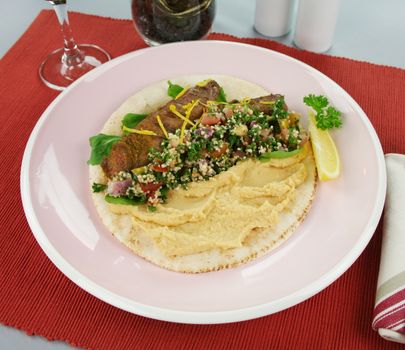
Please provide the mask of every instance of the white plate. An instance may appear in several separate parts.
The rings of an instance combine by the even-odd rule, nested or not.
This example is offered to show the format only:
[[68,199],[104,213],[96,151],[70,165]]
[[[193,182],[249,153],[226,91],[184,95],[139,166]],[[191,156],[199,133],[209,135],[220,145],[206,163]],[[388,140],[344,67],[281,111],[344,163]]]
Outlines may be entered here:
[[[385,196],[386,178],[383,154],[378,138],[367,117],[353,99],[339,86],[320,72],[301,62],[276,52],[252,46],[227,42],[202,41],[166,45],[137,51],[118,58],[90,72],[61,93],[42,115],[31,135],[23,159],[21,174],[21,189],[24,208],[30,226],[41,247],[56,266],[75,283],[93,295],[117,307],[140,315],[163,320],[190,323],[221,323],[250,319],[280,311],[309,298],[337,279],[357,258],[370,240],[380,218]],[[237,268],[204,274],[190,275],[170,272],[155,266],[134,255],[114,238],[101,223],[93,206],[89,191],[87,161],[89,154],[88,137],[98,133],[110,114],[130,95],[153,82],[181,75],[200,74],[231,74],[261,85],[270,91],[284,94],[290,108],[300,112],[306,112],[301,98],[309,93],[325,94],[334,105],[344,113],[344,126],[333,134],[341,156],[343,174],[337,181],[320,184],[310,213],[291,238],[275,250],[261,258]]]

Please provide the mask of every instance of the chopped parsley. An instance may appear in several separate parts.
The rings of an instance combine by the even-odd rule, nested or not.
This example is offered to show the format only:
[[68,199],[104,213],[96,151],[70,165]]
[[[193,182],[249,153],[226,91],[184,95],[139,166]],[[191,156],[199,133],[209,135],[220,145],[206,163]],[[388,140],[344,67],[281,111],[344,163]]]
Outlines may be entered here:
[[288,114],[288,112],[285,103],[284,98],[279,98],[275,103],[273,109],[272,117],[277,120],[283,119],[287,118]]
[[104,191],[107,187],[107,185],[98,183],[93,183],[92,185],[92,189],[93,193],[96,193]]
[[150,204],[147,208],[149,212],[155,212],[157,210],[156,206],[151,205]]
[[226,95],[223,88],[221,86],[220,91],[220,92],[218,96],[216,101],[218,102],[222,102],[226,103],[227,101]]

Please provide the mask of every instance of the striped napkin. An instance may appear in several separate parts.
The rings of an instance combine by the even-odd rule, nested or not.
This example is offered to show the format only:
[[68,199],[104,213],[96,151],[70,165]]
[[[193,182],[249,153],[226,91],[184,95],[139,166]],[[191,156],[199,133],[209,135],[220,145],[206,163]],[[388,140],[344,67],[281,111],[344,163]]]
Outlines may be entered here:
[[386,154],[387,180],[387,196],[385,206],[383,233],[382,252],[378,279],[376,300],[374,312],[373,327],[385,339],[405,344],[405,155],[395,154]]

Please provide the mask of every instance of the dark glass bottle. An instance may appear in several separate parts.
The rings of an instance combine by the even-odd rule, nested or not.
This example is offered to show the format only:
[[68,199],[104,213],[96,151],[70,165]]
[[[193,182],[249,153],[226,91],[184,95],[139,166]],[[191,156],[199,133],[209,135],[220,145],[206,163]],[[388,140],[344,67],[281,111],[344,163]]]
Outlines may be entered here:
[[136,28],[147,44],[155,46],[159,44],[178,41],[195,40],[203,38],[210,32],[215,15],[215,0],[132,0],[132,15]]

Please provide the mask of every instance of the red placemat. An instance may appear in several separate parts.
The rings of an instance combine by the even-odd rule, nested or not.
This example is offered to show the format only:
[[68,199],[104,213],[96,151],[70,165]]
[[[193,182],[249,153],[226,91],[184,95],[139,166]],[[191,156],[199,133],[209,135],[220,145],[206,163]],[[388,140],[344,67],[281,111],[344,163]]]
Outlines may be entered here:
[[[127,313],[98,300],[78,287],[54,267],[35,241],[26,221],[20,200],[19,173],[23,152],[30,133],[42,112],[58,93],[48,89],[38,79],[37,68],[46,55],[62,44],[57,22],[52,11],[43,11],[22,37],[0,62],[0,152],[1,156],[0,181],[1,202],[0,209],[0,322],[25,330],[29,334],[37,334],[52,339],[64,340],[79,347],[95,349],[191,348],[196,349],[277,348],[324,349],[330,348],[399,349],[399,345],[382,340],[371,328],[372,317],[380,251],[381,230],[380,225],[368,247],[352,267],[330,287],[305,302],[282,312],[255,320],[223,325],[183,325],[153,320]],[[405,92],[405,70],[301,51],[271,41],[259,39],[240,39],[221,34],[211,34],[210,39],[238,41],[273,49],[300,59],[325,73],[349,92],[366,112],[378,133],[385,152],[405,152]],[[70,17],[77,41],[99,44],[115,57],[146,46],[135,32],[132,22],[73,13]]]

